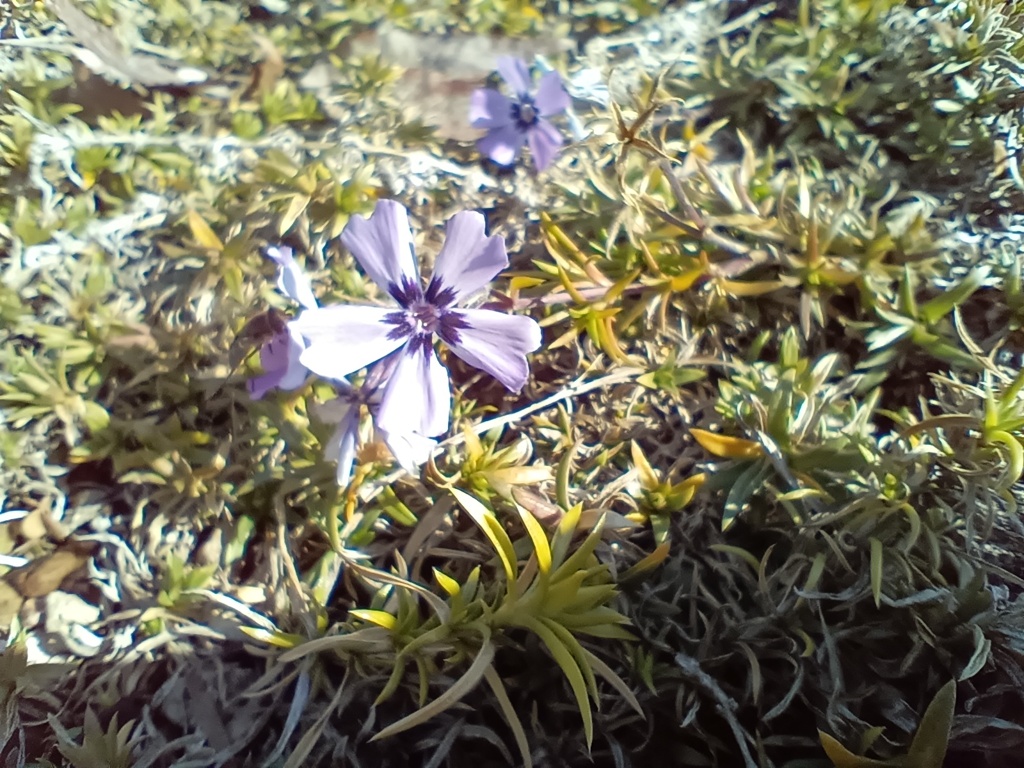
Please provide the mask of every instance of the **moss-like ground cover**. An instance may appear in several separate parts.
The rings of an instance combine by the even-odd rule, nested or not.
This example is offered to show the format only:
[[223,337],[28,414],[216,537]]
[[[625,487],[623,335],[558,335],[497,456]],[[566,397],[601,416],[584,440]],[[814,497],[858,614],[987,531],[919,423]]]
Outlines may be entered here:
[[[12,0],[0,6],[0,618],[0,752],[4,766],[777,766],[1018,766],[1024,742],[1024,535],[1018,512],[1024,457],[1024,3],[989,0],[704,2],[441,1]],[[492,284],[488,306],[534,317],[544,330],[527,385],[515,394],[441,347],[453,388],[451,427],[417,475],[400,469],[366,423],[347,486],[324,454],[334,430],[333,384],[321,378],[253,400],[247,390],[269,330],[298,311],[277,289],[266,246],[291,246],[321,305],[382,302],[382,294],[338,239],[353,216],[368,216],[380,199],[407,206],[424,275],[441,247],[444,222],[459,211],[478,210],[506,244],[511,266]],[[481,158],[468,125],[468,99],[504,54],[542,55],[571,85],[579,131],[549,169],[536,173],[526,156],[508,170]]]

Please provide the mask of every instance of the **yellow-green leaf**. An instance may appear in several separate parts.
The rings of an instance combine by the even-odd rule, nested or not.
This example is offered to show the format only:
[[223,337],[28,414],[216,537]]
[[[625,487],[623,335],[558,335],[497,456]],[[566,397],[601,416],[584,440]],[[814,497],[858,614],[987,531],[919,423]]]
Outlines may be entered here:
[[278,225],[278,234],[283,235],[290,229],[296,220],[307,207],[310,202],[310,197],[303,194],[295,194],[292,198],[290,203]]
[[819,730],[819,739],[826,754],[836,768],[893,768],[899,764],[891,761],[881,761],[855,755],[847,749],[833,737]]
[[384,583],[393,585],[418,595],[428,604],[442,622],[448,621],[451,612],[445,601],[429,589],[422,585],[388,572],[357,563],[351,563],[350,568],[354,571],[359,572],[363,577],[373,581],[380,581]]
[[295,647],[304,642],[305,638],[301,635],[276,631],[270,631],[261,628],[240,626],[241,631],[253,639],[279,648],[290,649]]
[[734,297],[746,297],[763,295],[780,289],[785,287],[785,282],[781,280],[753,281],[737,281],[725,279],[719,279],[716,284],[728,295]]
[[670,289],[674,292],[681,292],[686,290],[692,286],[696,281],[706,273],[704,266],[699,268],[687,271],[670,279],[669,282]]
[[466,511],[491,542],[497,553],[505,571],[508,587],[511,591],[514,587],[517,576],[517,563],[513,545],[509,537],[491,511],[475,497],[457,488],[451,488],[451,492],[455,497],[460,506]]
[[308,641],[288,650],[280,656],[280,660],[285,663],[292,662],[311,654],[328,651],[343,653],[348,652],[383,652],[393,647],[393,641],[390,632],[380,627],[369,627],[352,633],[323,637]]
[[638,471],[641,487],[645,490],[651,492],[657,490],[660,484],[660,479],[657,474],[653,469],[639,446],[634,440],[630,442],[631,455],[635,469]]
[[759,458],[764,455],[764,448],[760,443],[746,439],[727,436],[692,427],[689,431],[701,446],[711,454],[724,458],[750,460]]
[[366,609],[354,609],[349,611],[349,615],[362,620],[389,630],[394,628],[396,621],[396,617],[386,611]]
[[563,672],[574,694],[583,722],[585,739],[588,747],[592,744],[593,734],[593,723],[592,716],[586,683],[583,674],[570,652],[550,629],[538,619],[530,617],[523,623],[539,637]]
[[375,741],[395,735],[423,723],[454,705],[474,688],[483,679],[495,656],[495,646],[486,635],[483,643],[467,672],[446,691],[427,705],[378,732],[370,741]]
[[434,567],[433,572],[435,579],[442,588],[447,592],[449,596],[453,597],[457,595],[461,592],[461,587],[457,580],[452,578],[438,569]]
[[219,252],[224,250],[224,244],[207,223],[195,210],[189,210],[188,215],[188,223],[193,237],[200,246]]
[[870,537],[870,577],[872,593],[876,606],[880,608],[880,603],[883,573],[884,557],[883,545],[881,541],[874,537]]
[[582,512],[582,504],[576,504],[568,509],[560,521],[552,540],[552,555],[553,565],[557,567],[563,561],[579,524]]
[[552,562],[550,545],[543,529],[533,514],[516,502],[513,503],[521,518],[533,545],[540,573],[545,575],[550,572]]
[[946,754],[956,701],[956,682],[951,680],[939,690],[925,712],[912,742],[907,757],[908,768],[941,768]]
[[666,541],[658,546],[649,554],[636,563],[631,567],[620,577],[619,581],[625,581],[649,572],[661,565],[667,557],[671,548],[670,543]]

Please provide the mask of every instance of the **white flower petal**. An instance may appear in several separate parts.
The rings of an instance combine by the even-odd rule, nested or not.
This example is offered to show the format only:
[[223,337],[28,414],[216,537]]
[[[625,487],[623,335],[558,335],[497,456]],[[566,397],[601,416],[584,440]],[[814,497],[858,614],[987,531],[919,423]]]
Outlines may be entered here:
[[514,125],[508,125],[493,128],[483,137],[478,140],[477,145],[478,150],[500,166],[509,166],[513,164],[526,140],[526,134]]
[[265,254],[280,266],[277,284],[278,290],[287,297],[298,303],[305,308],[313,308],[318,306],[309,278],[302,270],[294,259],[292,248],[285,246],[268,246]]
[[491,310],[479,309],[461,309],[450,314],[462,315],[463,322],[457,331],[457,339],[444,338],[456,355],[469,364],[491,374],[511,391],[518,391],[524,386],[529,376],[529,366],[526,355],[539,347],[541,343],[541,329],[534,319],[520,315],[509,315]]
[[514,93],[521,96],[529,93],[531,86],[530,74],[526,62],[519,58],[510,56],[499,56],[497,60],[496,69]]
[[376,421],[378,428],[390,433],[414,432],[430,437],[442,434],[448,429],[451,404],[450,385],[447,372],[438,360],[432,348],[416,339],[404,349],[385,387],[378,410]]
[[528,130],[528,140],[535,166],[538,171],[543,171],[553,162],[563,142],[563,138],[554,126],[545,119],[541,119]]
[[407,471],[414,474],[419,466],[427,462],[437,444],[436,440],[411,432],[389,432],[378,428],[378,434],[385,443],[400,466]]
[[485,220],[483,214],[467,211],[455,214],[447,223],[445,241],[436,260],[431,288],[450,289],[453,293],[445,305],[449,306],[477,292],[487,285],[497,274],[509,265],[503,238],[497,235],[488,238],[485,233]]
[[302,353],[300,361],[305,367],[323,377],[339,379],[365,367],[395,350],[407,340],[402,337],[392,338],[396,327],[383,319],[394,310],[368,306],[341,305],[306,310],[288,324],[306,340],[308,346]]
[[469,120],[472,127],[477,128],[491,128],[508,125],[513,122],[512,114],[513,102],[508,97],[493,89],[478,89],[471,94]]
[[336,477],[339,486],[343,488],[348,485],[355,456],[358,434],[360,409],[348,403],[348,408],[339,422],[331,438],[324,448],[324,455],[326,459],[337,462],[337,470]]
[[571,104],[570,96],[566,90],[560,75],[553,70],[543,75],[538,86],[534,102],[539,114],[544,117],[550,117],[564,112]]
[[293,328],[288,327],[287,361],[278,386],[282,389],[288,391],[296,389],[304,384],[310,371],[301,362],[301,355],[305,348],[304,340]]
[[419,286],[419,277],[407,211],[401,204],[391,200],[379,200],[370,218],[355,216],[351,218],[341,235],[341,241],[357,260],[369,276],[382,288],[394,296],[407,285]]

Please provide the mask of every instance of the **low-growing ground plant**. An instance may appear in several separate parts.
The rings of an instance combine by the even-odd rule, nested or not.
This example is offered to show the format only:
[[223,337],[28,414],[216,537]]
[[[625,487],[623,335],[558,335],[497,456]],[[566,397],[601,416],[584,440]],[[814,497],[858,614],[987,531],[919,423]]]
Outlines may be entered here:
[[48,0],[0,6],[0,400],[0,755],[7,766],[621,766],[866,767],[1015,766],[1024,743],[1024,536],[1019,507],[1024,469],[1024,218],[1024,4],[986,0],[656,1],[278,2]]

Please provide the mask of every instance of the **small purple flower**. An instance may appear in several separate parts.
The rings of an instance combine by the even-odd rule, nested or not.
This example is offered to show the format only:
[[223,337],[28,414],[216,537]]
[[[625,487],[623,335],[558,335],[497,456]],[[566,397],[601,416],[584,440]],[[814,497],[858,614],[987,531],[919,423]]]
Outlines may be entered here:
[[251,399],[258,400],[265,396],[271,389],[278,388],[289,391],[299,388],[306,380],[309,371],[299,361],[306,344],[300,335],[289,327],[275,335],[262,346],[260,353],[260,363],[265,373],[249,379],[247,386]]
[[280,268],[277,284],[278,290],[285,296],[295,301],[304,308],[311,308],[319,305],[313,293],[309,278],[300,268],[294,258],[292,249],[287,246],[268,246],[265,252],[266,256],[275,262]]
[[[324,457],[337,463],[336,479],[340,487],[345,488],[349,483],[359,441],[359,430],[363,405],[375,398],[366,392],[374,386],[370,381],[373,377],[372,372],[362,387],[357,389],[345,382],[338,382],[339,393],[336,399],[317,408],[322,419],[329,422],[336,422],[336,429],[324,449]],[[398,463],[408,472],[415,473],[418,466],[426,462],[436,445],[436,441],[414,433],[393,433],[377,428],[377,437],[384,442]]]
[[[278,388],[288,391],[298,389],[305,381],[309,371],[300,362],[300,356],[306,345],[302,336],[289,327],[284,327],[265,343],[260,352],[260,361],[264,373],[249,380],[246,386],[253,400],[262,399],[270,389]],[[266,249],[266,256],[279,265],[280,269],[277,285],[280,292],[306,308],[314,308],[318,306],[308,278],[294,260],[291,248],[286,246],[271,246]]]
[[348,485],[357,447],[362,401],[359,391],[344,382],[339,388],[339,394],[337,398],[317,408],[318,415],[326,422],[336,422],[336,428],[324,449],[324,457],[337,463],[336,478],[339,486],[343,488]]
[[548,167],[554,159],[564,140],[557,129],[546,119],[563,112],[570,106],[570,98],[557,71],[548,72],[541,77],[535,96],[531,94],[531,80],[526,63],[518,58],[503,56],[498,58],[497,70],[514,94],[514,98],[510,98],[493,89],[479,89],[472,94],[469,117],[472,127],[487,129],[489,133],[478,141],[479,150],[500,165],[508,166],[514,163],[524,143],[529,144],[535,166],[539,172]]
[[394,352],[394,367],[382,387],[376,423],[384,433],[430,437],[442,434],[449,426],[451,395],[447,373],[434,352],[434,338],[440,338],[462,360],[495,376],[507,389],[519,391],[530,375],[526,355],[541,346],[541,330],[534,319],[483,309],[458,308],[459,304],[482,288],[509,264],[501,236],[486,237],[484,216],[476,212],[459,212],[447,222],[445,242],[436,260],[434,273],[425,291],[420,282],[406,208],[394,201],[381,200],[368,220],[358,215],[350,220],[340,238],[371,278],[398,303],[398,309],[359,305],[345,305],[307,309],[288,325],[308,342],[299,362],[325,378],[340,379]]

